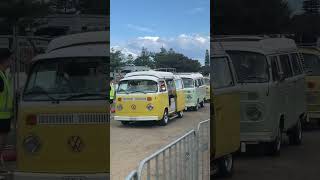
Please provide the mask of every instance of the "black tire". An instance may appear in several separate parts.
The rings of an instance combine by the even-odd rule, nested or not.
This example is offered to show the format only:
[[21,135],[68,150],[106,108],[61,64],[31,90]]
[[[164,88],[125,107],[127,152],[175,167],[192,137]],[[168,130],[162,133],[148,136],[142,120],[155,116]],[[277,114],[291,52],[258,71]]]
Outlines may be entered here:
[[128,121],[121,121],[122,125],[129,125],[130,122]]
[[193,107],[193,109],[194,111],[198,111],[199,109],[199,101],[198,99],[196,106]]
[[289,134],[289,143],[292,145],[301,145],[302,141],[302,127],[300,119],[295,126]]
[[166,126],[168,124],[169,118],[168,111],[166,110],[165,109],[163,117],[160,122],[161,127],[162,126]]
[[218,174],[216,174],[220,177],[231,177],[233,174],[233,155],[231,154],[228,155],[218,160],[217,164],[218,166]]
[[178,118],[182,118],[183,116],[183,111],[179,111],[178,114],[177,112]]
[[273,156],[277,156],[280,155],[281,145],[282,137],[282,133],[280,127],[278,129],[278,133],[276,139],[272,142],[268,143],[268,154]]
[[204,100],[200,103],[200,107],[203,108],[204,106],[205,100]]

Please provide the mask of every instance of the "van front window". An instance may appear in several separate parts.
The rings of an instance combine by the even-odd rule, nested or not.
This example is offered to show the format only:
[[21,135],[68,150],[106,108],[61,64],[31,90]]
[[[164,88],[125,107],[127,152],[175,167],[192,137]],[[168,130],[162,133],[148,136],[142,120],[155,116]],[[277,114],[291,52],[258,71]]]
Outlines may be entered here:
[[106,99],[107,95],[107,82],[106,78],[107,66],[107,58],[97,57],[95,58],[63,58],[46,60],[42,60],[36,63],[33,67],[27,82],[23,96],[25,100],[37,100],[41,101],[56,100],[85,100],[92,99],[99,100]]
[[320,58],[318,56],[311,54],[303,54],[303,55],[305,62],[306,67],[312,71],[310,75],[317,76],[319,76],[320,74]]
[[158,92],[158,83],[154,81],[150,80],[124,80],[120,82],[117,90],[117,94],[122,94],[139,93],[154,93]]
[[232,61],[238,78],[238,82],[241,83],[261,83],[268,82],[269,80],[269,70],[267,60],[265,55],[259,53],[240,51],[227,51],[227,52],[230,56]]
[[194,87],[194,83],[193,79],[189,78],[182,78],[184,85],[185,88],[193,88]]

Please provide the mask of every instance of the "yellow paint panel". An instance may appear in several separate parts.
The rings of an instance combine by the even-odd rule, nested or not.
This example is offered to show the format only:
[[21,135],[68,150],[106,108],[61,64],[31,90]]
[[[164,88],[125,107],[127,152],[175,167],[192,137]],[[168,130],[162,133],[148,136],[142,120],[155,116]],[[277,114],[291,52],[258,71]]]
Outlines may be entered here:
[[240,145],[240,94],[237,92],[229,92],[231,93],[220,94],[214,97],[214,101],[213,99],[214,106],[211,112],[211,119],[211,152],[214,156],[214,158],[218,158],[225,155],[232,153],[238,150]]
[[[17,170],[23,172],[56,173],[108,173],[110,169],[109,165],[110,157],[110,141],[109,137],[110,131],[110,124],[76,125],[40,125],[40,124],[32,126],[26,125],[26,117],[31,114],[35,115],[43,113],[47,114],[66,113],[104,113],[108,110],[107,106],[84,106],[80,107],[60,106],[49,105],[48,107],[39,107],[35,108],[28,107],[24,107],[19,114],[17,146],[18,151],[17,162]],[[32,134],[38,136],[41,143],[41,150],[35,154],[30,154],[25,151],[23,147],[23,139]],[[68,146],[68,141],[71,136],[79,136],[82,140],[84,146],[80,152],[73,152],[69,144]]]

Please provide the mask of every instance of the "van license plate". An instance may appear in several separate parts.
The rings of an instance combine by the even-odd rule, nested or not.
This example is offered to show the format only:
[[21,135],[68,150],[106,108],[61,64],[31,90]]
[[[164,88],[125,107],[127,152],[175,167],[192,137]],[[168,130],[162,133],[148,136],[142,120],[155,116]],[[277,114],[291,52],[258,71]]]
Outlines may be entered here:
[[66,176],[61,179],[63,180],[87,180],[87,178],[83,176]]

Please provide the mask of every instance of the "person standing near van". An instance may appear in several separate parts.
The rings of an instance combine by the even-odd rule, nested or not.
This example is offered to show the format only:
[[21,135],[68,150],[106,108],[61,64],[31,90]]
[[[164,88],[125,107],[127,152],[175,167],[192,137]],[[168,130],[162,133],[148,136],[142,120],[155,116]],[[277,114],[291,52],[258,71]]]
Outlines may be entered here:
[[6,74],[6,70],[10,67],[11,63],[11,56],[12,54],[9,49],[0,49],[0,156],[2,159],[2,155],[3,151],[7,138],[9,131],[10,133],[11,125],[11,120],[13,116],[13,90],[11,85],[10,80]]
[[109,98],[110,96],[109,100],[110,104],[113,104],[115,93],[114,84],[113,83],[113,79],[111,76],[110,81],[110,89],[109,87],[110,93],[110,95]]

